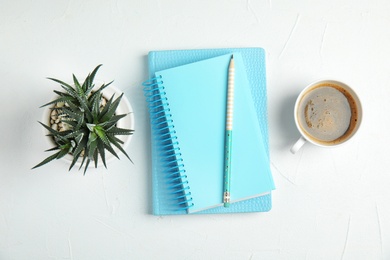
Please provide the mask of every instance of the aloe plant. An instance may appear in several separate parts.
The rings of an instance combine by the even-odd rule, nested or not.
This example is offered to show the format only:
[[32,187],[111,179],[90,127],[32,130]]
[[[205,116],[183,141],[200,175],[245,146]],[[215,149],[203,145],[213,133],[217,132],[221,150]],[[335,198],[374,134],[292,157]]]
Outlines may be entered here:
[[[41,166],[56,159],[59,159],[70,153],[74,157],[68,171],[71,170],[80,157],[82,159],[79,170],[84,166],[84,174],[85,174],[92,160],[97,168],[99,156],[107,169],[105,155],[107,151],[119,158],[113,147],[117,147],[131,162],[131,159],[122,147],[123,142],[116,136],[121,135],[132,135],[134,130],[119,128],[117,122],[128,114],[116,114],[116,110],[123,96],[123,93],[115,99],[113,94],[110,98],[104,98],[101,92],[113,82],[103,84],[95,90],[94,78],[101,65],[98,65],[86,78],[83,84],[79,83],[78,79],[73,75],[73,86],[55,78],[48,78],[60,84],[64,92],[54,90],[58,98],[40,107],[53,106],[51,111],[56,111],[60,122],[67,126],[60,130],[53,129],[52,125],[47,125],[41,122],[40,124],[49,131],[49,135],[53,140],[56,146],[46,151],[57,151],[32,168],[34,169]],[[103,107],[101,104],[103,100],[107,102]],[[65,104],[60,106],[55,106],[55,104]]]

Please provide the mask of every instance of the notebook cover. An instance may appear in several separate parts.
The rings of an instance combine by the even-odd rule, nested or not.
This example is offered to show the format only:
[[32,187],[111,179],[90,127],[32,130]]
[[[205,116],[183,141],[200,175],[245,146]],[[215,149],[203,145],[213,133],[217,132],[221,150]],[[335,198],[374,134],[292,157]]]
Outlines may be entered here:
[[[173,120],[174,132],[171,137],[181,150],[174,155],[165,155],[170,162],[175,156],[178,163],[184,165],[183,181],[191,193],[186,199],[192,201],[188,210],[191,213],[222,205],[224,161],[226,102],[228,79],[228,67],[232,54],[228,54],[156,72],[155,77],[161,78],[160,88],[164,88],[162,99],[166,100],[162,109],[167,110],[169,120]],[[260,196],[270,192],[273,187],[268,159],[253,102],[241,54],[234,52],[235,72],[234,117],[233,129],[231,173],[231,203]],[[161,182],[167,181],[167,175],[171,167],[164,168],[165,162],[162,166]],[[165,136],[160,133],[154,137],[162,136],[161,140],[167,140]],[[181,190],[180,181],[176,187]],[[172,193],[172,188],[167,190]],[[156,122],[156,126],[162,125]],[[161,192],[159,196],[165,196]]]
[[[247,75],[251,90],[252,95],[256,109],[267,154],[269,157],[267,111],[267,106],[265,72],[265,57],[263,48],[237,48],[233,49],[219,49],[187,50],[157,51],[150,52],[148,57],[149,61],[149,71],[151,79],[156,71],[167,69],[199,61],[234,52],[240,53],[245,66]],[[166,189],[165,185],[157,178],[159,175],[156,152],[152,139],[152,157],[153,209],[153,214],[158,215],[181,214],[186,214],[185,210],[176,211],[166,205],[168,203],[161,194],[161,189]],[[250,212],[260,212],[269,211],[272,205],[271,200],[271,193],[262,196],[247,200],[234,203],[228,208],[221,207],[213,208],[199,212],[197,213],[227,213]],[[274,188],[273,182],[271,177],[272,187]]]

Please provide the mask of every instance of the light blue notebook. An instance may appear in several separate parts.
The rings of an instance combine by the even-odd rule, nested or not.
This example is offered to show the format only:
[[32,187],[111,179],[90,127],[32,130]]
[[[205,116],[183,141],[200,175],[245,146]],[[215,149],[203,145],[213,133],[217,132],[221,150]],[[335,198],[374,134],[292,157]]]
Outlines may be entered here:
[[[146,83],[145,93],[149,106],[151,116],[152,138],[153,180],[153,214],[160,215],[172,214],[201,213],[222,213],[268,211],[271,207],[271,200],[270,191],[274,189],[272,177],[269,166],[268,147],[268,132],[261,128],[259,124],[259,114],[253,101],[252,85],[247,76],[247,65],[241,55],[243,49],[237,49],[234,54],[236,67],[236,80],[232,163],[231,196],[233,204],[228,208],[222,208],[224,127],[225,121],[227,74],[227,69],[231,54],[219,56],[155,72],[154,79]],[[150,52],[149,57],[149,65],[157,71],[155,55],[163,55],[171,51],[164,52]],[[207,50],[195,50],[190,52],[207,53]],[[250,51],[262,52],[261,48],[254,48]]]

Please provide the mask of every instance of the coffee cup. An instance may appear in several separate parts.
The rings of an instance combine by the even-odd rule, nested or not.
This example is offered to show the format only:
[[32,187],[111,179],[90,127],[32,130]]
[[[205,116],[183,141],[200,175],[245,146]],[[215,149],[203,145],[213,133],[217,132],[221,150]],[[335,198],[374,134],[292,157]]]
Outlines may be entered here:
[[294,109],[294,117],[296,125],[301,135],[297,142],[291,147],[290,151],[295,154],[307,141],[320,147],[335,147],[345,143],[353,137],[361,125],[362,119],[362,108],[360,100],[354,90],[346,84],[335,80],[321,80],[308,85],[299,95],[296,101]]

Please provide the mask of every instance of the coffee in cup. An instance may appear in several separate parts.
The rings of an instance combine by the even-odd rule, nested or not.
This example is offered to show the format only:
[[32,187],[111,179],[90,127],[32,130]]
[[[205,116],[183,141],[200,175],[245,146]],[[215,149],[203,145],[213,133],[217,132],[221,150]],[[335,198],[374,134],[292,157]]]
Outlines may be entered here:
[[360,101],[355,92],[347,85],[341,82],[333,80],[323,80],[311,84],[302,91],[296,102],[294,112],[294,116],[297,127],[302,136],[291,148],[291,152],[295,153],[307,141],[319,146],[327,147],[339,145],[350,139],[356,132],[360,125],[362,117],[362,109]]

